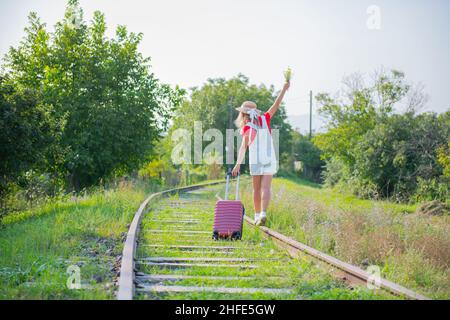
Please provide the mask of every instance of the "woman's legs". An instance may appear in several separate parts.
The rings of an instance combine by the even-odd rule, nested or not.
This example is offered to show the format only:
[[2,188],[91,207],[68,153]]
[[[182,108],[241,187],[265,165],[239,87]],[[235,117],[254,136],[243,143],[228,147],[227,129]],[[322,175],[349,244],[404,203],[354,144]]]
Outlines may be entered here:
[[265,216],[270,202],[271,196],[271,191],[272,175],[263,175],[261,179],[261,189],[262,207],[261,214],[261,224],[264,224],[265,222],[266,217]]
[[253,184],[253,197],[255,213],[258,214],[261,212],[261,177],[263,176],[252,176]]

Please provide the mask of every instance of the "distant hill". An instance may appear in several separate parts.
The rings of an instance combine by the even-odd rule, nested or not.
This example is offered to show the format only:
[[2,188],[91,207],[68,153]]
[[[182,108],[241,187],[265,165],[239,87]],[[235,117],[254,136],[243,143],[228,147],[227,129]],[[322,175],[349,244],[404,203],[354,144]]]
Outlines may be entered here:
[[[295,115],[291,116],[288,116],[288,121],[291,125],[292,127],[298,131],[303,134],[308,134],[309,132],[309,115]],[[312,128],[313,132],[324,132],[325,130],[325,123],[326,123],[324,119],[318,115],[313,115],[312,120]]]

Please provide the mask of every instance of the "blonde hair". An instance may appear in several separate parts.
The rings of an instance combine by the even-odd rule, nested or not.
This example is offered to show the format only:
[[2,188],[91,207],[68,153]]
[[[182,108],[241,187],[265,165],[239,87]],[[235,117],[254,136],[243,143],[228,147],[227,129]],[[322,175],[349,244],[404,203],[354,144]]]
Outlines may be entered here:
[[[234,122],[237,128],[242,129],[245,125],[247,120],[248,122],[249,118],[249,115],[241,111],[238,116],[236,120]],[[255,108],[256,110],[257,106],[256,103],[255,103],[251,101],[244,101],[246,102],[242,103],[241,108]]]
[[234,122],[237,128],[241,129],[245,126],[246,122],[249,118],[248,114],[246,114],[242,112],[240,112],[238,116]]

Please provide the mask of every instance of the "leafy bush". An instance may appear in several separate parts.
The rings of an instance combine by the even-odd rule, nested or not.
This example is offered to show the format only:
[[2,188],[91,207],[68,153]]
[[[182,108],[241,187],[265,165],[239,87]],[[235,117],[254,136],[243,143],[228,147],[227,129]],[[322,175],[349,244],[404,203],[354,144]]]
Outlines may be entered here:
[[33,205],[36,201],[40,199],[44,199],[48,196],[53,195],[54,191],[54,186],[49,174],[40,174],[32,170],[30,170],[23,175],[21,183],[23,183],[23,194],[27,202]]
[[[369,181],[376,185],[379,193],[384,197],[393,197],[400,201],[408,201],[414,194],[419,182],[424,181],[432,182],[437,181],[442,174],[442,168],[437,161],[436,150],[445,143],[450,132],[445,127],[449,115],[423,114],[416,116],[411,114],[393,115],[378,123],[376,127],[365,134],[362,140],[355,148],[355,156],[354,175],[359,179]],[[440,193],[436,190],[436,196]]]
[[418,181],[416,190],[414,195],[413,200],[417,202],[424,202],[428,201],[437,200],[444,202],[449,201],[449,184],[436,178],[428,179],[428,180],[418,177]]
[[157,179],[157,180],[161,179],[162,175],[162,173],[164,170],[164,165],[163,161],[159,159],[156,159],[149,162],[140,169],[138,173],[141,178],[153,179]]
[[326,170],[322,174],[323,180],[326,187],[333,187],[344,181],[346,177],[348,177],[347,167],[343,163],[343,162],[336,158],[329,158],[326,162],[325,166]]
[[54,129],[54,125],[46,107],[39,102],[38,93],[34,90],[15,88],[13,85],[9,84],[7,79],[0,77],[0,159],[0,200],[4,197],[10,184],[15,183],[22,173],[34,168],[44,168],[50,145],[53,140]]
[[325,163],[321,158],[321,151],[308,137],[301,134],[293,130],[292,135],[292,152],[295,160],[302,162],[302,168],[300,172],[300,176],[301,178],[315,182],[321,182],[322,178],[322,173]]
[[437,151],[438,159],[437,159],[440,165],[442,166],[443,170],[443,177],[446,181],[450,183],[450,141],[447,143],[449,144],[439,147]]
[[[411,88],[406,82],[402,73],[394,71],[388,74],[383,73],[378,76],[373,84],[367,86],[355,80],[346,82],[351,86],[345,91],[347,99],[334,99],[326,94],[320,94],[317,98],[322,105],[320,112],[330,120],[328,132],[315,137],[314,142],[323,151],[323,155],[327,162],[324,180],[327,185],[345,184],[359,196],[373,198],[391,198],[397,201],[443,199],[448,198],[448,178],[445,178],[445,172],[448,161],[445,147],[450,136],[450,111],[439,115],[432,113],[415,114],[415,109],[423,99],[414,98],[409,104],[408,110],[403,114],[394,113],[394,107],[408,96]],[[415,92],[414,97],[421,96]]]

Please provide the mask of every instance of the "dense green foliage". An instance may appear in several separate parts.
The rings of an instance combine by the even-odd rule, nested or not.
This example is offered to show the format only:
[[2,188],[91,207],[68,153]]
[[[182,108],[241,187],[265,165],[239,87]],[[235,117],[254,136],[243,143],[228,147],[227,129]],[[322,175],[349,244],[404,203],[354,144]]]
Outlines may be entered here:
[[[329,131],[314,138],[314,142],[324,153],[324,157],[327,161],[327,170],[324,175],[327,185],[344,184],[361,196],[376,198],[391,197],[398,201],[417,200],[448,199],[448,177],[443,176],[443,166],[438,159],[439,149],[442,153],[450,138],[450,112],[438,115],[431,113],[416,114],[415,110],[423,103],[423,96],[416,92],[405,81],[404,74],[393,70],[390,74],[381,73],[370,86],[354,80],[348,82],[345,90],[346,98],[341,100],[332,98],[327,94],[320,94],[317,98],[322,105],[320,112],[329,119]],[[395,106],[406,102],[408,107],[404,114],[395,113]]]
[[63,20],[56,24],[54,32],[49,32],[34,12],[29,15],[29,25],[25,30],[25,36],[17,48],[11,48],[4,61],[4,73],[0,82],[0,125],[2,141],[1,152],[1,189],[4,194],[8,185],[18,183],[17,178],[32,169],[47,174],[50,180],[67,188],[76,190],[96,184],[103,179],[135,170],[147,159],[154,154],[154,145],[167,128],[169,118],[175,106],[180,103],[183,93],[160,83],[150,71],[149,58],[144,58],[137,49],[143,34],[129,33],[123,25],[118,27],[114,38],[109,39],[105,36],[106,28],[105,17],[99,12],[95,12],[93,19],[88,25],[83,19],[83,12],[76,0],[70,0]]
[[45,164],[44,160],[49,147],[53,141],[52,135],[55,131],[52,127],[52,122],[44,105],[40,104],[35,91],[27,89],[22,90],[18,90],[11,85],[5,83],[4,79],[0,78],[0,153],[1,157],[0,166],[0,199],[4,196],[8,188],[8,181],[13,181],[18,179],[22,173],[34,167],[43,167]]
[[294,130],[292,133],[292,153],[291,153],[293,161],[301,161],[301,167],[298,171],[298,173],[301,178],[316,182],[322,182],[322,174],[325,163],[321,158],[322,153],[320,149],[309,139],[309,137],[301,134]]

